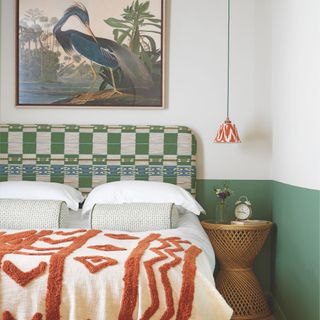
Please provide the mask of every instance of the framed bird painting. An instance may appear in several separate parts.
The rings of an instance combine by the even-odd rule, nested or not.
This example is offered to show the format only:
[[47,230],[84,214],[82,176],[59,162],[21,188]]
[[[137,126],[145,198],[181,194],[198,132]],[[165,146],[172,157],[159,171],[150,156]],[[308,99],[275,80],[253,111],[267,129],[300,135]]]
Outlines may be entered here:
[[165,33],[165,0],[82,0],[78,2],[71,0],[17,0],[17,39],[16,52],[17,68],[16,103],[19,108],[38,107],[99,107],[164,108],[165,93],[164,54]]

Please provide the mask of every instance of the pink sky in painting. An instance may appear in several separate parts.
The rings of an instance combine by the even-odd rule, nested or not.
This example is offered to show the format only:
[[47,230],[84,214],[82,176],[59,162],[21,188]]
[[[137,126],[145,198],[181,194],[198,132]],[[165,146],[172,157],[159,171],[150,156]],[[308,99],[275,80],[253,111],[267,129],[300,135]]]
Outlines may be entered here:
[[[82,2],[89,12],[91,29],[97,37],[113,39],[112,28],[102,21],[110,17],[119,18],[122,12],[124,7],[131,4],[133,0],[82,0]],[[76,1],[70,0],[20,0],[20,19],[23,18],[24,12],[31,8],[38,8],[42,10],[45,16],[54,17],[61,18],[66,8],[73,4]],[[161,18],[161,0],[150,0],[150,12],[158,18]],[[63,30],[66,30],[70,28],[78,30],[83,32],[83,28],[76,18],[70,18],[68,22],[64,26]],[[160,44],[160,37],[155,34],[152,34],[157,43],[158,47]],[[139,1],[143,3],[143,0]]]

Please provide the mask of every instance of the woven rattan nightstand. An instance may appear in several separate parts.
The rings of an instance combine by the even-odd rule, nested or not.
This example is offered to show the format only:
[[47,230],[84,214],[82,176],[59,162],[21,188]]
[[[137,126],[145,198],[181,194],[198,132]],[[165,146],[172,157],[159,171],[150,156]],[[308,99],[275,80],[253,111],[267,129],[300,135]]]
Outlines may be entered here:
[[272,222],[250,225],[231,225],[215,224],[209,220],[201,222],[209,237],[220,265],[220,270],[217,276],[216,281],[217,288],[226,300],[229,305],[233,308],[234,312],[232,319],[243,320],[261,320],[269,317],[271,313],[259,283],[252,269],[254,261],[263,246],[272,226]]

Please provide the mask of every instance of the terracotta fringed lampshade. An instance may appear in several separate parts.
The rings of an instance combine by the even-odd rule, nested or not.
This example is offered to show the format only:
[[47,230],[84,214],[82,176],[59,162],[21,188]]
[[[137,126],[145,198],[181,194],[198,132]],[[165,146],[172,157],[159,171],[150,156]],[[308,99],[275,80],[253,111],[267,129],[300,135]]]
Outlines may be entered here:
[[220,126],[215,139],[214,138],[214,142],[219,143],[239,143],[241,142],[236,126],[230,121],[229,117],[230,95],[230,15],[230,0],[227,1],[228,5],[228,37],[227,64],[227,114],[226,119]]
[[220,126],[215,139],[214,142],[219,143],[239,143],[241,142],[236,126],[227,118]]

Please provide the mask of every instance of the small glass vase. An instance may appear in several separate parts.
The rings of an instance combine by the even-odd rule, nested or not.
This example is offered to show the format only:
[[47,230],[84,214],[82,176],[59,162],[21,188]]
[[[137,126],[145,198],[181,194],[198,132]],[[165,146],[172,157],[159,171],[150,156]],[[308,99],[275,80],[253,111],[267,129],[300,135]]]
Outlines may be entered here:
[[226,224],[228,223],[227,212],[227,205],[225,201],[219,201],[216,206],[215,217],[215,223],[220,224]]

